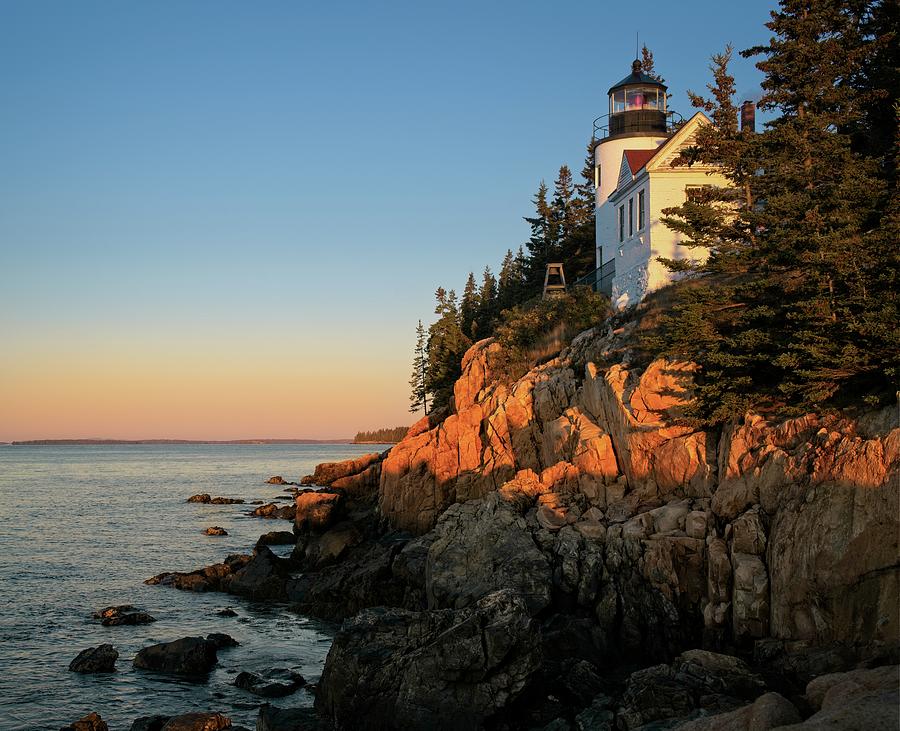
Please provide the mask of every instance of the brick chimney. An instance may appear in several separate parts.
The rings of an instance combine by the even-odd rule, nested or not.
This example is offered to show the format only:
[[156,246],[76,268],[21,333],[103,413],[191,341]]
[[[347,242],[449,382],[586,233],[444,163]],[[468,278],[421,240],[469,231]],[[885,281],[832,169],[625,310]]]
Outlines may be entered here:
[[745,131],[751,133],[755,133],[755,105],[751,100],[746,100],[741,104],[740,111],[741,131]]

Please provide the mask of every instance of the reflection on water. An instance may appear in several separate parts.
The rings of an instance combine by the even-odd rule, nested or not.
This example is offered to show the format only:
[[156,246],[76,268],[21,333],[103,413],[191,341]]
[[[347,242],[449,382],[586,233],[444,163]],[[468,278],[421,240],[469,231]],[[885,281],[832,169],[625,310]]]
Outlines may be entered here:
[[[288,612],[284,607],[257,604],[223,594],[193,594],[141,583],[162,570],[190,570],[222,560],[229,553],[248,552],[261,532],[290,528],[286,522],[246,517],[252,506],[187,504],[184,500],[194,492],[269,501],[283,493],[283,488],[263,483],[273,473],[292,480],[310,472],[318,462],[344,459],[374,450],[371,445],[151,445],[139,446],[0,447],[0,727],[4,729],[56,729],[94,710],[114,729],[127,729],[137,716],[218,710],[252,729],[262,699],[232,686],[233,677],[242,670],[296,669],[310,681],[318,679],[334,627]],[[204,683],[132,669],[131,661],[136,651],[150,643],[226,631],[242,644],[219,652],[219,664]],[[80,650],[106,642],[118,649],[117,673],[84,675],[68,672],[68,664]],[[145,626],[102,627],[90,614],[103,606],[129,603],[147,611],[159,621]],[[312,694],[303,689],[274,703],[282,707],[311,705]],[[228,537],[203,536],[202,530],[212,524],[226,528]],[[230,605],[239,616],[221,617],[215,612]]]

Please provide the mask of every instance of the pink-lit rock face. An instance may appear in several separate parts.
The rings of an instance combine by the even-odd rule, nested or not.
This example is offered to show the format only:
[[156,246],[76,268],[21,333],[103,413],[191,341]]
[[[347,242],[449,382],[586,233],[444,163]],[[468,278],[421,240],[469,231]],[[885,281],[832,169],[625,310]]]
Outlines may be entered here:
[[[773,423],[753,413],[717,431],[698,430],[679,420],[691,396],[696,365],[660,358],[638,368],[629,347],[635,322],[610,333],[587,331],[551,361],[538,365],[513,383],[491,375],[491,356],[499,346],[486,339],[467,351],[449,415],[442,420],[421,419],[381,462],[336,468],[349,483],[373,484],[373,465],[378,468],[377,497],[380,515],[393,527],[428,536],[452,505],[472,505],[440,523],[441,551],[429,553],[429,576],[440,577],[440,584],[426,587],[443,607],[477,595],[452,579],[475,571],[480,555],[500,566],[514,558],[501,547],[535,543],[550,560],[553,585],[571,593],[604,626],[626,638],[643,635],[649,602],[666,607],[665,616],[703,625],[706,637],[741,640],[771,637],[793,640],[896,640],[898,636],[898,474],[900,435],[888,410],[855,419],[812,414]],[[526,583],[521,572],[514,574],[533,596],[543,596],[539,581]],[[496,498],[509,507],[486,510],[477,506]],[[490,524],[503,517],[503,530]],[[483,585],[501,588],[486,577]]]

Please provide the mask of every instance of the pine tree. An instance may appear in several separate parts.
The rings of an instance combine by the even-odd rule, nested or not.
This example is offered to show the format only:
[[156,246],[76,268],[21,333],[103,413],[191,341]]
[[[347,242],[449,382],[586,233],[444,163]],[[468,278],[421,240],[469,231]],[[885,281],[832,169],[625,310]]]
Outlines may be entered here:
[[464,334],[471,338],[475,338],[476,322],[478,318],[479,304],[479,296],[474,273],[470,272],[465,285],[460,303],[460,326]]
[[542,180],[533,200],[536,214],[532,217],[525,217],[531,228],[531,235],[525,245],[528,252],[526,260],[527,264],[525,275],[527,288],[532,295],[538,295],[542,286],[547,263],[551,262],[556,252],[556,234],[552,211],[547,199],[548,187]]
[[517,285],[515,267],[515,259],[511,249],[508,249],[502,262],[498,279],[497,310],[501,311],[515,305],[517,301]]
[[486,266],[483,272],[482,281],[478,294],[478,305],[476,334],[478,338],[488,337],[492,332],[499,312],[497,306],[497,282],[489,266]]
[[410,398],[411,403],[410,411],[414,413],[422,409],[427,416],[428,412],[428,392],[426,384],[426,376],[428,364],[428,356],[426,344],[426,332],[420,319],[416,329],[416,342],[414,350],[413,368],[410,380],[411,393]]
[[576,212],[573,208],[574,185],[571,172],[567,165],[561,165],[554,186],[554,196],[551,203],[551,214],[554,227],[554,233],[557,240],[561,242],[571,235],[576,227]]
[[887,56],[885,37],[872,34],[882,3],[869,0],[783,0],[767,26],[775,34],[767,45],[748,49],[743,55],[764,57],[757,65],[764,73],[762,108],[779,114],[760,135],[738,132],[733,80],[727,71],[730,49],[713,59],[712,100],[693,95],[691,102],[711,113],[714,124],[702,130],[685,160],[718,164],[734,188],[707,190],[703,198],[668,211],[667,223],[682,233],[685,245],[708,250],[710,258],[703,265],[669,265],[716,276],[709,284],[686,290],[668,323],[670,347],[699,361],[703,370],[698,413],[711,422],[736,415],[745,407],[766,405],[802,410],[820,407],[823,402],[841,403],[863,392],[871,404],[891,392],[900,353],[896,324],[898,318],[896,196],[887,159],[895,153],[860,142],[879,121],[866,107],[875,99],[888,99],[891,92],[876,85],[892,74],[877,67]]
[[461,359],[471,342],[461,329],[459,310],[455,291],[446,292],[443,288],[438,288],[435,295],[437,302],[434,313],[439,317],[429,328],[429,335],[427,344],[428,356],[428,366],[426,374],[427,389],[432,395],[432,411],[449,405],[453,394],[453,385],[461,373]]

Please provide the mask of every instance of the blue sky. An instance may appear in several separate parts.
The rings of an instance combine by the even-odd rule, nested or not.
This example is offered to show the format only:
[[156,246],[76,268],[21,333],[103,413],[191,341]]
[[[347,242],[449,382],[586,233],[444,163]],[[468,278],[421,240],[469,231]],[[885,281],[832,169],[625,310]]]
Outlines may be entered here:
[[[343,390],[347,398],[328,412],[285,399],[291,418],[245,422],[237,405],[215,433],[247,436],[341,436],[361,429],[407,421],[406,386],[415,322],[430,317],[437,285],[460,288],[468,271],[499,263],[505,250],[525,242],[530,199],[542,177],[551,182],[561,163],[580,169],[593,118],[606,110],[605,90],[629,71],[637,31],[651,49],[673,95],[671,106],[687,113],[686,88],[699,89],[708,81],[708,56],[730,42],[739,49],[765,40],[769,2],[510,3],[90,2],[7,0],[0,5],[0,274],[0,380],[0,441],[34,434],[87,436],[104,427],[73,408],[40,416],[28,413],[29,399],[76,364],[87,372],[124,350],[133,360],[194,378],[197,358],[216,373],[252,354],[293,364],[281,388]],[[133,432],[148,436],[200,435],[205,423],[174,413],[171,432],[155,421],[143,431],[138,402],[130,410]],[[741,96],[758,93],[759,72],[739,57],[733,66]],[[267,371],[246,366],[239,383],[251,391]],[[132,384],[137,391],[148,374],[136,368]],[[70,388],[103,391],[88,379]]]

